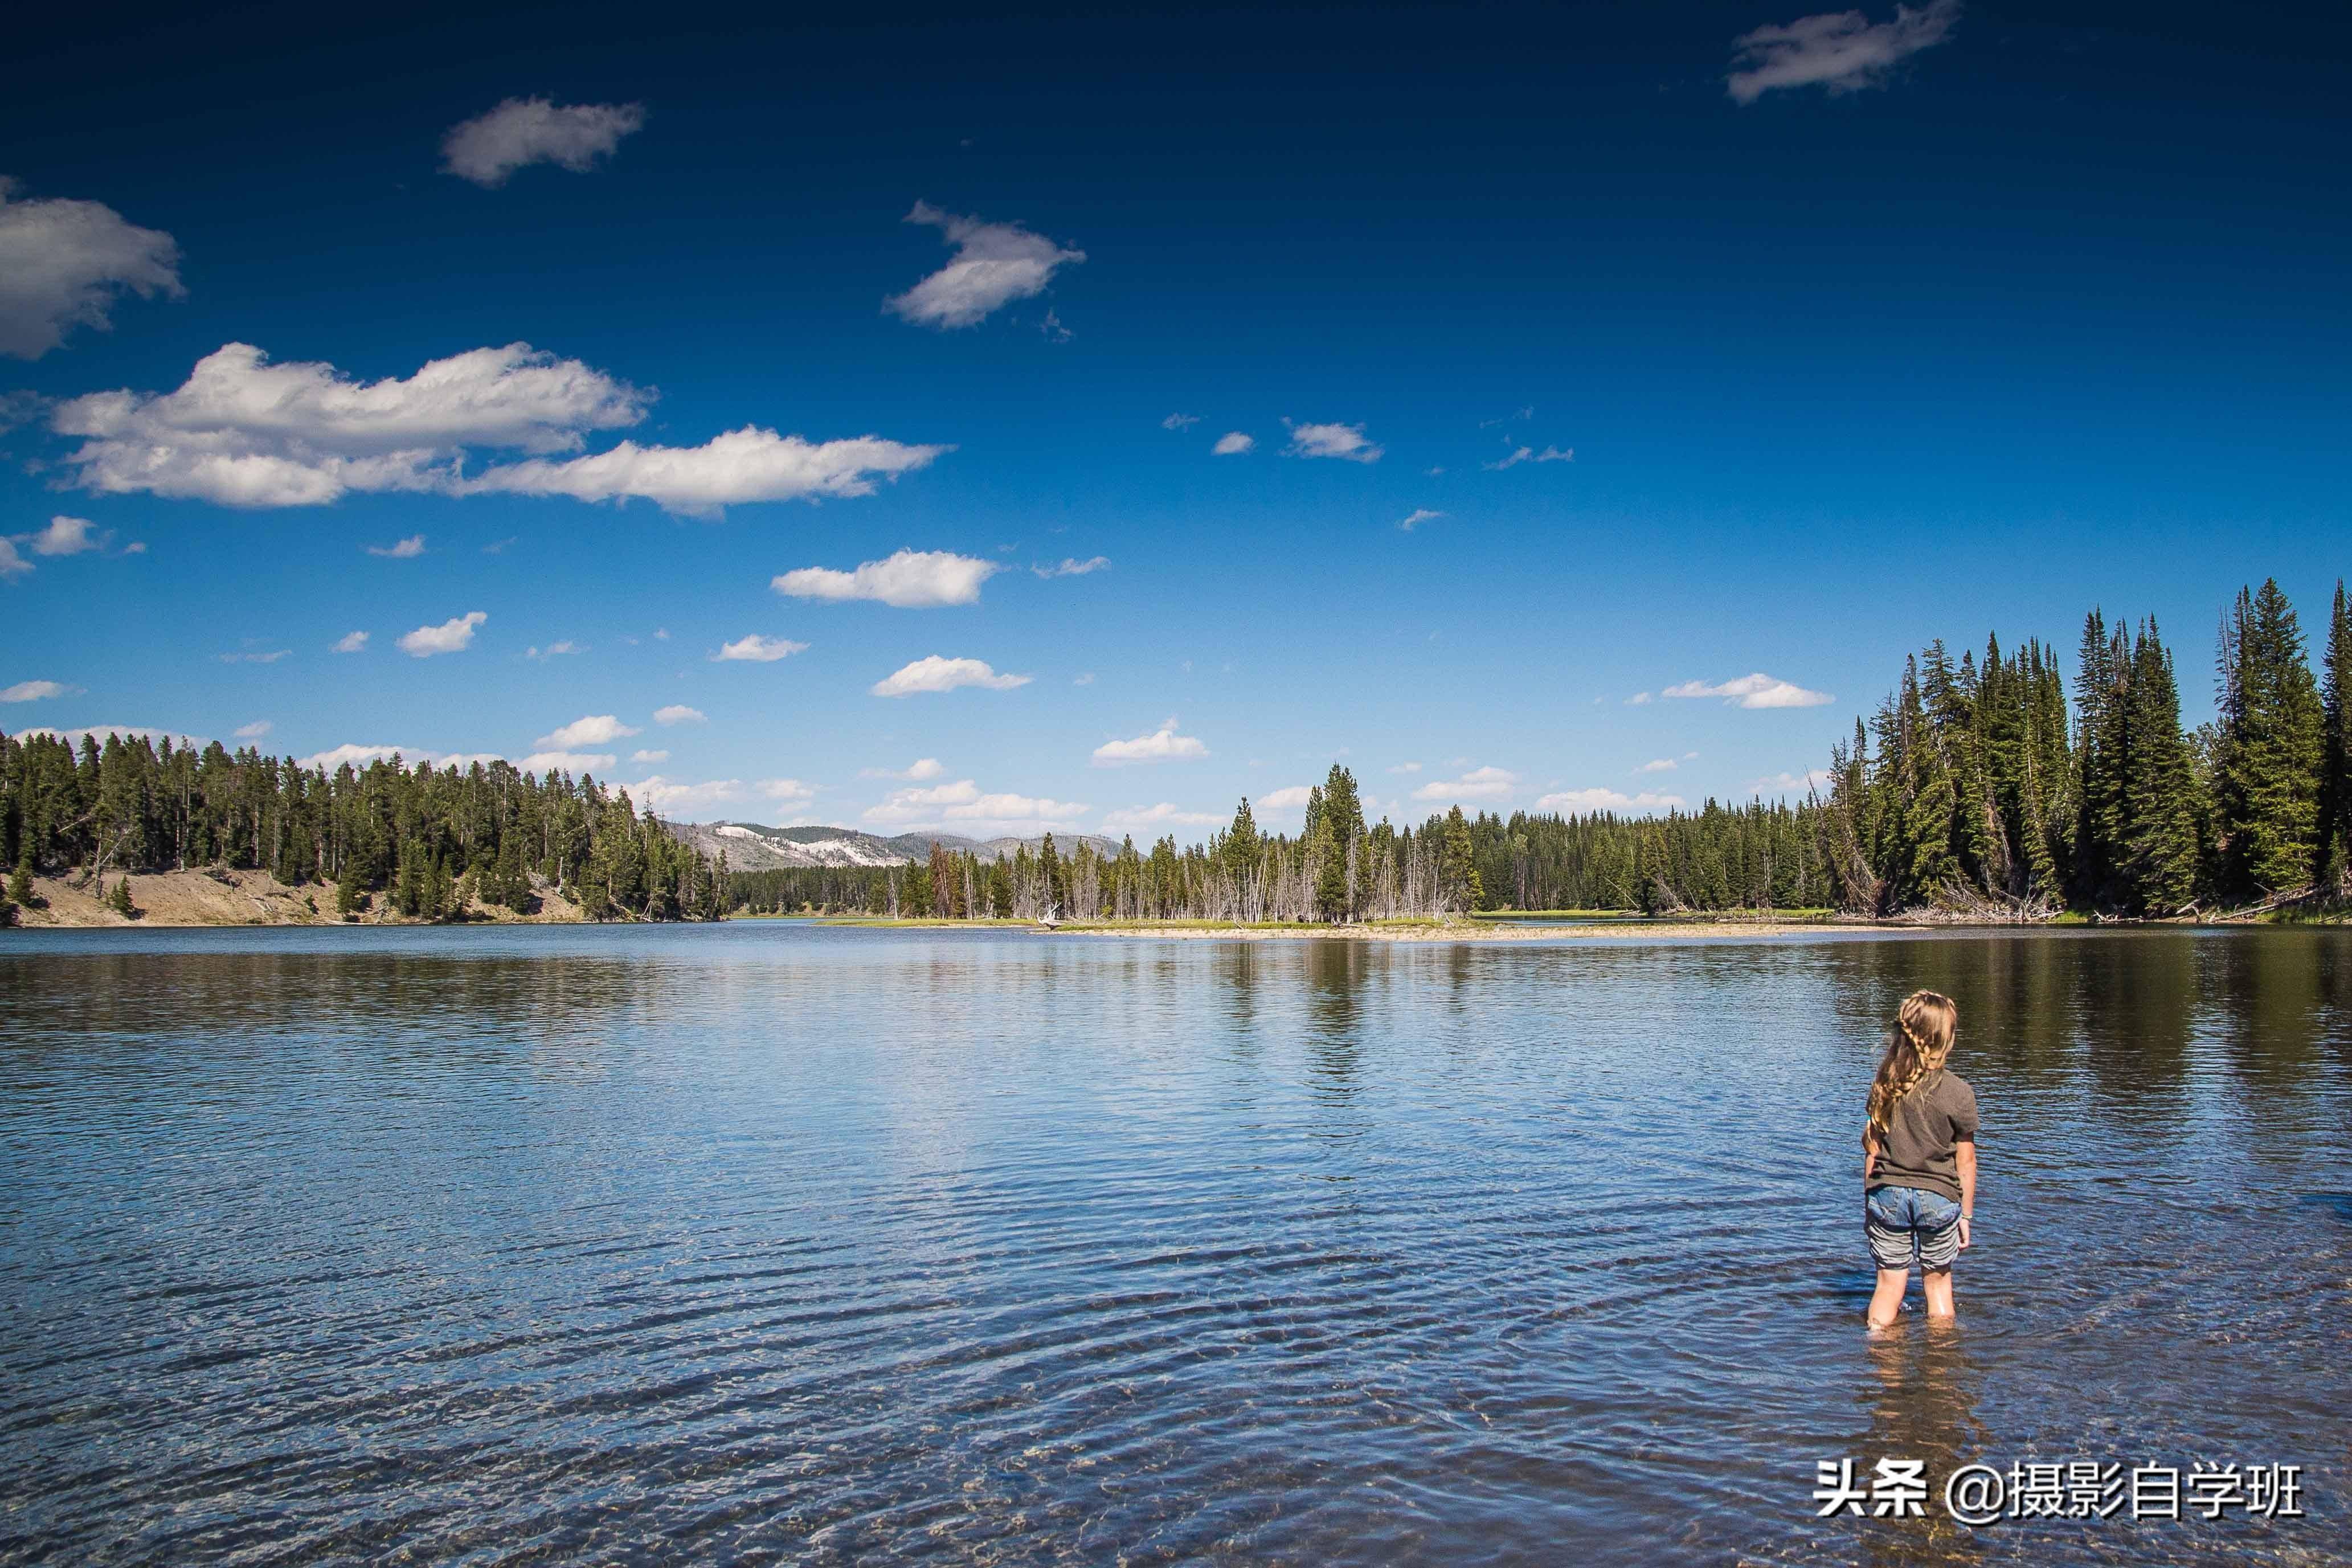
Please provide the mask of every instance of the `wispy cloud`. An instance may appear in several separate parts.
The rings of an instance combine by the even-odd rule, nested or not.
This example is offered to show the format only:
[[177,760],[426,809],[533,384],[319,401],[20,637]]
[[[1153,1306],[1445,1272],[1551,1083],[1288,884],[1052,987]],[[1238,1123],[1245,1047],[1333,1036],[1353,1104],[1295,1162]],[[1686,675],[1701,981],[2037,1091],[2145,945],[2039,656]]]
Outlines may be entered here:
[[1333,458],[1365,464],[1376,462],[1383,454],[1385,448],[1367,439],[1362,423],[1298,423],[1284,420],[1292,435],[1286,454],[1296,457]]
[[1422,764],[1416,761],[1409,761],[1391,766],[1386,770],[1391,774],[1405,775],[1419,774],[1422,770]]
[[1187,413],[1176,413],[1169,415],[1160,422],[1162,429],[1171,431],[1183,431],[1199,423],[1201,416]]
[[870,695],[885,697],[901,697],[922,693],[942,693],[967,686],[993,690],[1009,690],[1030,683],[1032,675],[997,673],[986,662],[971,658],[947,658],[935,654],[910,663],[874,685]]
[[1801,773],[1784,771],[1747,781],[1746,791],[1752,795],[1779,794],[1800,794],[1828,790],[1832,781],[1831,775],[1819,769],[1810,769]]
[[21,703],[65,696],[79,689],[53,680],[39,679],[21,682],[0,689],[0,703]]
[[1304,810],[1315,788],[1309,784],[1279,788],[1255,798],[1254,807],[1256,811],[1270,812],[1284,812]]
[[613,153],[622,139],[641,130],[646,115],[640,104],[557,105],[545,98],[508,99],[484,114],[454,126],[442,140],[443,171],[489,189],[502,184],[518,169],[545,162],[576,173],[589,172],[597,159]]
[[1106,556],[1097,555],[1083,560],[1066,557],[1058,563],[1033,564],[1031,571],[1040,579],[1050,580],[1055,578],[1087,575],[1108,569],[1112,565]]
[[331,651],[337,653],[352,653],[363,652],[369,644],[371,634],[368,631],[353,631],[347,633],[331,646]]
[[1825,706],[1836,700],[1832,695],[1810,690],[1759,672],[1721,683],[1689,681],[1664,688],[1662,695],[1670,698],[1717,698],[1742,709],[1775,709]]
[[1060,267],[1084,263],[1085,252],[1062,246],[1014,223],[984,221],[976,217],[951,214],[918,200],[904,222],[938,227],[956,251],[948,264],[905,292],[885,301],[887,308],[908,321],[945,329],[973,326],[1007,303],[1043,293]]
[[379,558],[404,559],[419,557],[425,552],[425,536],[417,534],[402,538],[391,546],[365,546],[365,553]]
[[145,298],[184,295],[177,271],[180,251],[170,234],[134,225],[104,203],[60,198],[17,200],[18,182],[0,176],[0,353],[30,361],[58,347],[76,326],[108,330],[111,306],[126,291]]
[[1412,792],[1412,799],[1423,801],[1484,800],[1507,799],[1520,786],[1520,777],[1512,771],[1493,766],[1481,766],[1452,780],[1435,780],[1419,787]]
[[587,747],[609,745],[615,740],[637,736],[642,730],[622,723],[615,715],[585,716],[541,737],[532,743],[541,750],[569,751]]
[[1093,751],[1090,764],[1099,767],[1188,759],[1208,756],[1208,747],[1196,737],[1178,734],[1179,719],[1171,716],[1152,733],[1127,739],[1108,741]]
[[899,608],[930,608],[977,602],[983,581],[1004,568],[1001,563],[944,551],[919,551],[903,548],[884,559],[865,562],[849,571],[814,566],[777,574],[770,584],[774,591],[791,597],[830,601],[871,601]]
[[808,644],[804,643],[752,633],[725,643],[710,658],[712,662],[748,662],[772,663],[806,650]]
[[273,664],[289,655],[290,648],[267,651],[250,651],[222,653],[216,656],[223,664]]
[[421,658],[463,651],[470,646],[477,629],[487,622],[487,612],[477,611],[454,618],[438,625],[420,627],[400,637],[396,644],[412,657]]
[[1526,462],[1544,463],[1574,461],[1573,448],[1565,449],[1549,444],[1539,451],[1526,445],[1517,446],[1505,459],[1482,465],[1487,471],[1503,471]]
[[950,830],[968,834],[1028,833],[1073,825],[1091,809],[1088,805],[1005,792],[984,792],[970,779],[945,784],[891,791],[883,801],[861,813],[865,821],[898,831],[926,828]]
[[1254,437],[1244,432],[1234,431],[1220,436],[1212,448],[1213,455],[1244,455],[1253,451],[1256,444]]
[[1444,511],[1426,508],[1416,508],[1397,525],[1403,531],[1412,531],[1422,524],[1444,518],[1448,515]]
[[683,723],[705,723],[707,716],[699,710],[685,705],[669,705],[656,710],[652,716],[657,725],[669,727]]
[[234,738],[247,740],[257,740],[266,737],[271,732],[274,727],[270,721],[264,720],[252,722],[239,727],[231,732]]
[[633,752],[629,759],[635,764],[654,765],[667,761],[671,755],[669,750],[663,748],[646,748]]
[[1643,774],[1647,774],[1675,770],[1679,767],[1675,758],[1655,758],[1641,765],[1632,771]]
[[525,658],[534,661],[543,662],[561,656],[578,654],[586,651],[583,646],[571,640],[562,640],[548,644],[543,648],[535,645],[526,648]]
[[1885,85],[1900,61],[1948,39],[1961,15],[1961,0],[1934,0],[1919,9],[1897,5],[1893,20],[1873,25],[1861,10],[1810,15],[1789,24],[1759,27],[1734,40],[1733,69],[1725,78],[1729,97],[1742,105],[1753,104],[1765,91],[1819,85],[1832,96]]
[[1137,829],[1180,826],[1216,826],[1227,822],[1231,819],[1220,813],[1185,810],[1172,803],[1164,801],[1153,805],[1125,808],[1106,813],[1099,825],[1105,831],[1126,831]]
[[1536,810],[1568,815],[1588,815],[1600,812],[1627,812],[1648,813],[1684,807],[1687,803],[1678,796],[1644,790],[1631,796],[1603,786],[1546,794],[1536,801]]
[[859,778],[886,778],[917,781],[924,781],[940,777],[944,771],[942,764],[936,758],[926,758],[919,759],[904,769],[869,768],[860,770]]

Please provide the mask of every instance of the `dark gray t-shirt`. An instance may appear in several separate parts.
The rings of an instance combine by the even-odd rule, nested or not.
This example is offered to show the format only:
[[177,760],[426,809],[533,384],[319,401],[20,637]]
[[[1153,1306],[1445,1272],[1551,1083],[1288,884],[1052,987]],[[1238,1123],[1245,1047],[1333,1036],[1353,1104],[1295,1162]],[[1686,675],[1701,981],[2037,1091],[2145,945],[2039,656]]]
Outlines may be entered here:
[[1957,1203],[1962,1197],[1957,1172],[1956,1145],[1959,1141],[1975,1141],[1979,1128],[1978,1106],[1971,1085],[1948,1071],[1937,1070],[1895,1104],[1887,1137],[1865,1188],[1897,1185],[1936,1192]]

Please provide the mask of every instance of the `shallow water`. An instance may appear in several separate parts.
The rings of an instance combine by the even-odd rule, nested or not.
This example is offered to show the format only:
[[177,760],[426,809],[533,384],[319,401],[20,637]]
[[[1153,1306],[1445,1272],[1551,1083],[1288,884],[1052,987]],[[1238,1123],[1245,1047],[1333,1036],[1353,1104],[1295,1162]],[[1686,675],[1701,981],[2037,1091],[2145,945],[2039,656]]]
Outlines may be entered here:
[[[982,1563],[2340,1562],[2350,1549],[2343,1406],[2352,1393],[2352,933],[2284,930],[1434,945],[1126,940],[743,923],[719,928],[14,933],[0,937],[0,1560],[46,1563],[979,1561]],[[1856,1129],[1882,1019],[1918,985],[1953,993],[1985,1123],[1979,1239],[1959,1268],[1960,1330],[1865,1338]],[[2151,1523],[1814,1519],[1817,1460],[1922,1458],[1935,1480],[1962,1460],[2301,1463],[2308,1518]]]

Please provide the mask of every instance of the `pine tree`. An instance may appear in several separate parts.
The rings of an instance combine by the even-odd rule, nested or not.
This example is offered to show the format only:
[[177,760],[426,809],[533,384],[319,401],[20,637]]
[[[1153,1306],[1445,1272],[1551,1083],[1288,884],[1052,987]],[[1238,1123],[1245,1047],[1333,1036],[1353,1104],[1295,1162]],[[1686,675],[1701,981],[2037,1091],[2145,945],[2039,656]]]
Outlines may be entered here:
[[2188,905],[2194,894],[2198,861],[2198,786],[2189,748],[2179,728],[2178,691],[2171,657],[2163,646],[2153,617],[2146,620],[2134,647],[2129,681],[2123,698],[2128,740],[2120,783],[2126,825],[2118,876],[2125,906],[2135,915],[2171,915]]
[[2259,592],[2241,591],[2221,640],[2221,687],[2217,787],[2219,826],[2227,890],[2241,898],[2279,894],[2300,886],[2309,878],[2317,844],[2324,720],[2319,694],[2305,658],[2305,643],[2294,611],[2273,580],[2266,580]]
[[44,903],[34,885],[34,870],[31,849],[28,842],[21,852],[7,890],[7,897],[16,905],[28,909],[41,908]]
[[130,880],[128,875],[117,878],[106,899],[106,906],[126,920],[135,920],[140,914],[132,900]]
[[1439,862],[1439,887],[1449,912],[1465,913],[1483,907],[1485,894],[1475,864],[1469,826],[1458,804],[1451,809],[1444,823]]
[[2321,892],[2340,897],[2352,889],[2352,713],[2347,710],[2352,700],[2352,601],[2348,601],[2344,583],[2340,579],[2335,591],[2328,640],[2324,658],[2322,782],[2314,860],[2313,883]]

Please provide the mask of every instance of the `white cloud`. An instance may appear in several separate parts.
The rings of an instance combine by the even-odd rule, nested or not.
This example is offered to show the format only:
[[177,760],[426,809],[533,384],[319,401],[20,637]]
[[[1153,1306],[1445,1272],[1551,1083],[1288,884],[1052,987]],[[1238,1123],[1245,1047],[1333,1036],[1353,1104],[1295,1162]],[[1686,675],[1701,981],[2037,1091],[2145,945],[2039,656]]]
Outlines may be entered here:
[[983,793],[971,779],[946,784],[891,791],[885,800],[863,812],[864,821],[894,829],[928,828],[949,829],[977,835],[1013,832],[1032,833],[1052,828],[1071,826],[1090,809],[1089,805],[1005,793]]
[[1200,422],[1200,416],[1179,413],[1171,414],[1160,422],[1163,429],[1171,431],[1182,431]]
[[332,645],[331,651],[337,653],[352,653],[364,652],[372,636],[368,631],[354,631],[346,634]]
[[560,640],[542,648],[536,645],[526,648],[525,658],[541,663],[561,656],[576,654],[586,651],[582,645],[571,640]]
[[1059,267],[1085,262],[1085,252],[1066,248],[1013,223],[993,223],[949,214],[918,200],[904,222],[938,226],[956,252],[947,266],[886,302],[886,308],[909,322],[948,329],[975,325],[1003,305],[1044,292]]
[[1376,462],[1383,454],[1384,448],[1367,440],[1361,423],[1298,423],[1285,420],[1292,438],[1286,453],[1292,456],[1334,458],[1366,464]]
[[1718,684],[1690,681],[1664,688],[1662,695],[1671,698],[1719,698],[1742,709],[1774,709],[1823,706],[1834,702],[1833,695],[1806,689],[1759,672]]
[[1213,444],[1212,451],[1213,455],[1228,455],[1247,454],[1253,450],[1256,444],[1254,437],[1243,432],[1234,431],[1222,435]]
[[1305,808],[1315,787],[1307,784],[1278,789],[1262,795],[1255,800],[1255,810],[1260,812],[1297,810]]
[[555,105],[546,98],[508,99],[488,112],[453,127],[443,139],[444,171],[485,187],[500,186],[517,169],[541,162],[552,163],[575,173],[588,172],[598,157],[613,153],[621,139],[640,130],[646,118],[642,104]]
[[668,705],[656,710],[652,717],[658,726],[668,727],[688,722],[697,723],[706,722],[708,716],[699,710],[684,705]]
[[644,748],[632,753],[630,759],[634,764],[658,764],[667,761],[671,754],[667,749]]
[[1505,799],[1513,793],[1520,783],[1519,776],[1508,770],[1492,766],[1481,766],[1453,780],[1434,780],[1413,790],[1411,799],[1426,801],[1471,800],[1475,800]]
[[1650,704],[1654,699],[1653,694],[1645,690],[1635,694],[1625,700],[1625,706],[1644,706]]
[[68,458],[83,487],[108,493],[147,492],[249,507],[324,504],[349,491],[455,491],[457,456],[468,444],[554,453],[580,448],[584,432],[635,423],[646,413],[646,395],[576,361],[561,361],[522,343],[475,350],[426,363],[411,377],[362,383],[321,362],[271,363],[259,348],[232,341],[197,362],[185,384],[170,393],[97,392],[65,401],[51,416],[58,433],[88,438]]
[[19,740],[29,735],[44,735],[78,747],[84,737],[91,738],[102,748],[110,737],[119,737],[125,742],[143,740],[156,746],[168,739],[174,747],[201,748],[205,743],[204,738],[158,727],[102,724],[65,729],[47,727],[32,727],[16,733]]
[[1418,774],[1422,769],[1422,764],[1416,761],[1411,761],[1390,767],[1387,771],[1392,774]]
[[1568,815],[1603,812],[1650,812],[1684,807],[1686,803],[1681,797],[1644,790],[1630,796],[1602,786],[1546,794],[1538,800],[1535,810]]
[[920,781],[928,780],[940,776],[945,769],[937,758],[925,758],[919,759],[905,769],[874,768],[861,769],[860,778],[885,778]]
[[1573,448],[1564,449],[1549,444],[1539,452],[1527,445],[1517,446],[1505,459],[1481,465],[1489,471],[1506,470],[1525,462],[1545,463],[1574,461]]
[[12,579],[33,571],[35,568],[31,562],[23,559],[13,539],[0,535],[0,580]]
[[422,626],[397,639],[397,645],[411,656],[420,658],[461,651],[470,646],[476,629],[488,621],[487,613],[476,610],[436,626]]
[[171,235],[133,225],[103,203],[67,199],[14,200],[18,182],[0,176],[0,354],[33,361],[59,346],[73,327],[110,328],[110,308],[125,289],[144,298],[184,296],[177,272],[179,248]]
[[1832,784],[1832,775],[1822,770],[1811,769],[1801,773],[1781,772],[1748,781],[1746,789],[1750,795],[1788,793],[1794,794],[1816,791],[1827,792]]
[[52,680],[27,680],[0,690],[0,703],[20,703],[65,696],[76,689]]
[[1675,758],[1656,758],[1644,763],[1633,771],[1644,774],[1675,770],[1679,766]]
[[708,516],[731,505],[767,501],[860,497],[875,493],[875,476],[890,479],[927,465],[953,446],[908,444],[873,435],[811,443],[797,434],[780,436],[772,430],[746,426],[694,447],[643,446],[625,439],[606,452],[562,461],[533,459],[496,467],[455,486],[456,494],[505,493],[567,497],[586,502],[647,499],[672,513]]
[[290,654],[290,648],[272,651],[250,651],[221,653],[217,656],[220,662],[226,664],[268,664],[276,663]]
[[1214,812],[1186,811],[1169,802],[1160,802],[1153,805],[1130,807],[1108,813],[1100,820],[1100,828],[1107,831],[1168,826],[1215,826],[1226,823],[1230,818]]
[[1196,758],[1209,755],[1207,747],[1196,737],[1178,735],[1179,719],[1171,716],[1155,732],[1128,739],[1106,742],[1092,752],[1092,764],[1097,767]]
[[[671,512],[708,515],[731,503],[870,495],[880,478],[924,466],[951,447],[906,444],[873,435],[817,443],[746,425],[695,447],[641,446],[625,439],[605,452],[559,460],[551,455],[581,452],[588,433],[635,424],[645,417],[651,395],[576,361],[560,360],[523,343],[476,350],[427,363],[409,378],[358,382],[327,363],[270,363],[259,348],[232,342],[199,361],[182,388],[158,396],[117,390],[63,402],[51,417],[58,433],[87,438],[68,457],[81,487],[109,493],[145,492],[255,508],[325,504],[354,491],[563,496],[592,502],[647,498]],[[520,450],[536,455],[464,476],[460,465],[470,447]]]
[[772,663],[805,650],[809,644],[781,638],[770,638],[754,632],[724,644],[718,653],[710,656],[712,662],[750,662]]
[[1397,525],[1403,531],[1412,531],[1421,524],[1444,518],[1448,515],[1444,511],[1426,508],[1417,508]]
[[268,735],[275,726],[269,721],[263,720],[252,722],[237,727],[232,731],[232,737],[247,740],[257,740]]
[[1031,570],[1034,575],[1043,580],[1065,577],[1087,575],[1109,568],[1111,563],[1108,557],[1097,555],[1083,560],[1066,557],[1057,564],[1033,565]]
[[1895,67],[1906,58],[1948,38],[1961,14],[1961,0],[1934,0],[1920,9],[1897,5],[1893,21],[1873,25],[1861,10],[1811,15],[1786,25],[1762,26],[1734,39],[1734,69],[1725,78],[1729,97],[1742,105],[1751,104],[1766,91],[1818,85],[1833,96],[1885,85]]
[[[720,808],[761,801],[790,807],[794,817],[814,799],[818,787],[790,778],[767,779],[750,783],[733,778],[688,783],[656,775],[627,787],[636,803],[675,820],[698,821],[697,813],[710,813]],[[793,825],[793,817],[779,825]]]
[[425,538],[421,533],[403,538],[392,546],[365,546],[365,553],[378,558],[405,559],[417,558],[425,552]]
[[1085,672],[1073,678],[1073,685],[1078,686],[1087,686],[1095,684],[1096,676],[1093,672]]
[[532,744],[542,750],[571,750],[578,747],[608,745],[615,740],[637,736],[641,730],[620,722],[614,715],[585,716],[538,738]]
[[983,581],[1005,567],[999,563],[945,551],[922,551],[902,549],[884,559],[864,562],[850,572],[814,566],[788,571],[772,579],[771,589],[787,596],[832,601],[871,601],[899,608],[929,608],[977,602]]
[[1029,683],[1033,677],[1024,674],[999,674],[984,662],[970,658],[945,658],[935,653],[905,665],[869,688],[873,695],[897,698],[919,693],[944,692],[965,686],[976,686],[992,690],[1009,690]]
[[36,554],[45,557],[62,557],[100,549],[111,535],[92,535],[93,524],[89,520],[61,515],[53,517],[47,526],[36,533],[17,537],[20,541],[27,544]]
[[556,749],[537,751],[519,760],[515,765],[524,772],[542,775],[558,770],[574,774],[608,770],[615,765],[616,756],[607,753],[587,753]]

